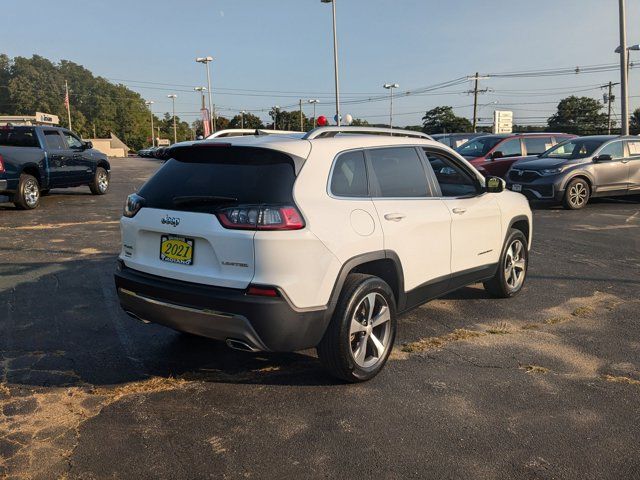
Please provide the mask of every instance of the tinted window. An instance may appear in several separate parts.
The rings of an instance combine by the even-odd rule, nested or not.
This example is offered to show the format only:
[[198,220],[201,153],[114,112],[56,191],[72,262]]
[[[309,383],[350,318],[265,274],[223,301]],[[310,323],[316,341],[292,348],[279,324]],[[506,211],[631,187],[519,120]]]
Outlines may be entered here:
[[362,151],[348,152],[339,156],[334,166],[331,182],[331,193],[337,196],[354,197],[363,197],[368,195],[367,179],[364,155]]
[[40,147],[39,143],[33,128],[4,128],[0,127],[0,146],[29,147]]
[[600,152],[599,151],[599,155],[611,155],[611,157],[615,159],[618,158],[623,158],[624,154],[623,142],[617,141],[604,146]]
[[442,155],[433,152],[425,151],[430,164],[433,170],[441,190],[442,196],[447,197],[457,197],[477,194],[477,183],[471,175],[454,162]]
[[460,154],[466,157],[484,157],[497,143],[501,141],[503,137],[488,136],[484,136],[469,141],[457,148],[456,151]]
[[78,149],[82,147],[82,141],[73,135],[67,132],[63,132],[63,135],[69,149],[70,148]]
[[522,154],[520,138],[513,139],[507,140],[497,146],[495,150],[496,152],[498,151],[502,152],[502,156],[504,157],[521,156]]
[[373,176],[378,188],[377,196],[385,197],[428,197],[425,172],[416,150],[412,148],[387,148],[370,150],[368,152],[371,162]]
[[574,159],[578,159],[590,157],[597,148],[603,144],[603,140],[589,139],[590,138],[582,139],[579,138],[566,141],[557,145],[542,155],[542,158]]
[[538,155],[544,152],[553,146],[552,137],[528,137],[523,139],[526,147],[527,155]]
[[[285,154],[264,149],[245,147],[196,147],[180,149],[174,154],[174,158],[166,162],[163,166],[142,188],[139,193],[144,198],[146,207],[155,208],[207,212],[212,212],[222,205],[226,206],[236,204],[284,204],[293,202],[292,193],[293,185],[296,177],[293,160]],[[176,205],[173,199],[177,197],[211,197],[209,202],[181,204]]]
[[60,135],[57,131],[48,130],[44,132],[46,144],[48,149],[53,150],[65,149],[68,148]]

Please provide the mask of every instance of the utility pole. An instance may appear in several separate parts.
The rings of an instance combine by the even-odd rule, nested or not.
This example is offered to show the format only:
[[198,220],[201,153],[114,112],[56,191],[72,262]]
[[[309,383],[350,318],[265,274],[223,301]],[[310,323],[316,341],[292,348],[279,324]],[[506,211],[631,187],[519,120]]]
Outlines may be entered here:
[[608,93],[604,95],[606,104],[608,105],[608,134],[611,134],[612,126],[612,119],[611,121],[612,113],[612,104],[615,99],[615,97],[612,90],[614,86],[619,85],[619,83],[608,82],[610,83],[601,86],[601,88],[608,88]]
[[481,77],[479,76],[479,72],[476,72],[475,76],[469,79],[474,81],[474,89],[466,93],[474,93],[473,116],[473,132],[476,133],[477,129],[477,121],[478,99],[478,93],[485,93],[490,90],[487,88],[480,90],[479,87],[479,79],[489,78],[487,76]]
[[628,54],[626,36],[626,23],[625,0],[619,0],[620,42],[620,60],[621,92],[621,113],[622,117],[621,122],[621,135],[628,135],[629,133],[628,91],[627,89],[628,75],[627,68]]
[[304,130],[303,114],[302,105],[302,99],[299,99],[299,105],[300,123],[300,131],[303,132]]

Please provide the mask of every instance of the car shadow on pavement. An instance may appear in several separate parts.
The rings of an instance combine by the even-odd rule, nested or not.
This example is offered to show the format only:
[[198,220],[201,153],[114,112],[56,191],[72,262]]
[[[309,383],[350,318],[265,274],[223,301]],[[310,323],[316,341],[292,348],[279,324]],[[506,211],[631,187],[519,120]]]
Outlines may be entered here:
[[161,326],[139,322],[127,316],[119,307],[113,280],[115,258],[107,255],[87,255],[81,259],[63,262],[13,264],[0,273],[0,353],[0,375],[7,383],[32,387],[116,385],[155,377],[178,378],[211,382],[292,385],[329,385],[337,382],[324,372],[312,352],[279,354],[249,353],[231,350],[224,343],[182,334]]

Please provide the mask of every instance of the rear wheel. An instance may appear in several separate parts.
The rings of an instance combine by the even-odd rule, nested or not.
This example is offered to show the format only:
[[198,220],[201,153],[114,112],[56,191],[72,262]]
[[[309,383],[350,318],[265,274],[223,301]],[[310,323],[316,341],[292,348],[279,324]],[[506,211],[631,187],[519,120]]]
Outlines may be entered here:
[[319,358],[327,370],[336,377],[351,382],[359,382],[371,379],[384,367],[394,343],[397,325],[395,298],[388,284],[377,277],[361,274],[350,274],[346,280],[338,304],[325,334],[317,349]]
[[567,209],[580,209],[585,207],[588,202],[590,195],[590,188],[588,182],[580,177],[569,182],[566,188],[563,200],[563,206]]
[[13,202],[17,208],[26,210],[30,209],[34,209],[39,205],[40,197],[40,192],[38,180],[34,176],[27,174],[21,174],[19,180],[18,189]]
[[497,272],[493,278],[483,283],[485,289],[492,295],[499,298],[508,298],[517,295],[521,290],[524,284],[528,266],[528,260],[527,239],[521,231],[516,229],[511,229],[503,250]]
[[106,194],[109,188],[109,181],[110,181],[108,172],[102,167],[97,167],[94,177],[93,181],[90,185],[91,192],[95,195],[102,195]]

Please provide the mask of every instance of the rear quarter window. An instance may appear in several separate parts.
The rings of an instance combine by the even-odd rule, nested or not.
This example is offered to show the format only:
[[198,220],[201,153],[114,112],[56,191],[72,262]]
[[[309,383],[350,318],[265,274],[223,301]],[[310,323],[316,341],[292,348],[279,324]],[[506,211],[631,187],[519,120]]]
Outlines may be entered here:
[[19,147],[40,147],[34,128],[0,128],[0,146]]
[[367,177],[364,153],[360,151],[347,152],[340,155],[335,162],[332,174],[330,190],[333,195],[343,197],[366,197],[368,193]]

